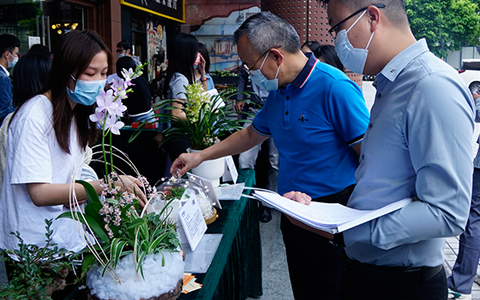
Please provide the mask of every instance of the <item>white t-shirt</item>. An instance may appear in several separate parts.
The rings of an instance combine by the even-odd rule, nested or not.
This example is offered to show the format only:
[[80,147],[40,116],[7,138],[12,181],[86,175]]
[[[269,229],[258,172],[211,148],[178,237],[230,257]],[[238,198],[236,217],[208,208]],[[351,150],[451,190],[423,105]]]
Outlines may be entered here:
[[9,126],[6,156],[6,167],[0,201],[0,248],[7,249],[18,248],[18,239],[9,233],[18,231],[26,244],[45,245],[45,219],[54,219],[51,228],[53,232],[53,242],[57,243],[58,247],[73,251],[80,251],[84,246],[74,220],[67,219],[54,220],[58,215],[69,210],[62,205],[48,206],[37,206],[32,202],[27,189],[27,183],[69,183],[72,175],[76,167],[81,161],[84,151],[78,144],[76,125],[73,120],[70,132],[70,155],[61,149],[57,141],[53,127],[53,114],[51,102],[44,95],[37,95],[22,106]]
[[186,78],[183,74],[176,72],[175,72],[170,80],[169,84],[169,88],[167,91],[167,99],[179,99],[186,100],[185,89],[185,85],[186,87],[189,83],[187,77]]

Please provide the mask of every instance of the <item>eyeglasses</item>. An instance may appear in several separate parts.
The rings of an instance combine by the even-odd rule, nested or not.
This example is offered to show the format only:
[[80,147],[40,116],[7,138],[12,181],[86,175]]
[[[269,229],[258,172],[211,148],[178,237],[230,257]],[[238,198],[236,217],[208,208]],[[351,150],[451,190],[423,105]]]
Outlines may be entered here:
[[126,50],[124,49],[118,49],[117,48],[116,53],[120,53]]
[[[355,12],[339,22],[334,26],[330,27],[332,28],[328,30],[328,32],[335,41],[337,31],[342,24],[356,15],[364,11],[368,8],[368,6],[360,9]],[[385,4],[374,4],[372,5],[378,8],[384,8],[386,7]]]
[[260,59],[264,57],[272,48],[269,49],[262,54],[251,66],[252,67],[248,67],[247,64],[243,63],[242,62],[242,67],[244,71],[245,71],[248,75],[251,69],[252,68],[258,63]]

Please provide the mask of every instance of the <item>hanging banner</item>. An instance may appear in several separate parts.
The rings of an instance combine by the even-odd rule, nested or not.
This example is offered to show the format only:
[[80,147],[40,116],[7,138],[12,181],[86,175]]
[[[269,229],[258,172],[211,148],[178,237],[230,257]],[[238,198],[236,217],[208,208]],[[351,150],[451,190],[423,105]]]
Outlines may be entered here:
[[151,13],[160,16],[180,22],[185,23],[185,0],[120,0],[120,4],[128,6]]

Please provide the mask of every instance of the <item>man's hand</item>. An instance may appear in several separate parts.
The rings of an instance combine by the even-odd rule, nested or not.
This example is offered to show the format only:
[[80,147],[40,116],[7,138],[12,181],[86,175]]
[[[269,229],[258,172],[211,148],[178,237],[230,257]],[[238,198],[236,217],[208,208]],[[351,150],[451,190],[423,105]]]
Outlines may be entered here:
[[242,113],[245,106],[245,101],[239,101],[237,100],[235,107],[237,113]]
[[282,196],[284,197],[295,201],[306,205],[310,205],[311,201],[312,198],[308,195],[304,193],[292,191],[287,193],[286,193]]
[[[177,175],[181,177],[188,171],[193,168],[197,167],[199,164],[203,162],[202,158],[201,157],[200,152],[196,153],[184,153],[179,156],[172,164],[170,171],[171,175]],[[177,172],[178,169],[178,174]]]

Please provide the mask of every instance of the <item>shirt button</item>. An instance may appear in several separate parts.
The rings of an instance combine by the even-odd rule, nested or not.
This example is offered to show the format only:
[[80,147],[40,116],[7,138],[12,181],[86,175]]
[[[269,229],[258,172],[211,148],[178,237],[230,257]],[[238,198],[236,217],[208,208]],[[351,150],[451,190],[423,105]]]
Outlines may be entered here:
[[362,154],[361,157],[362,160],[364,160],[364,154]]
[[287,95],[286,100],[289,100],[291,98],[288,96]]
[[377,96],[379,98],[381,98],[382,94],[380,93],[378,93]]
[[372,128],[372,123],[369,123],[368,128]]
[[289,113],[287,110],[285,114],[288,115]]

